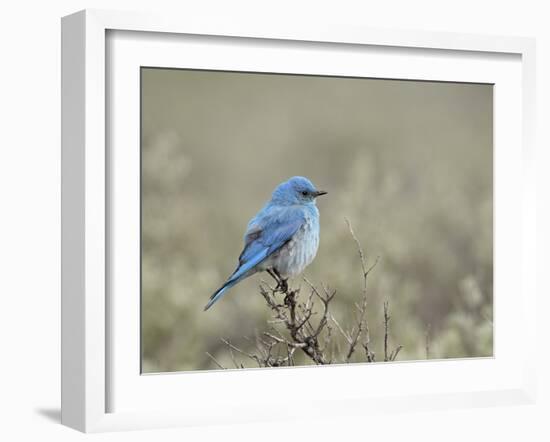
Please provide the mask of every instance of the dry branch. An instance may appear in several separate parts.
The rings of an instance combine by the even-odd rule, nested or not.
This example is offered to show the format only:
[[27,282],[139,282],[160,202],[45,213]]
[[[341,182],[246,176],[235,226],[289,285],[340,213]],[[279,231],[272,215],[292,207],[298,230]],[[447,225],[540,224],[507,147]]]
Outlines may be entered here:
[[[271,311],[273,317],[267,321],[269,329],[256,336],[254,353],[242,349],[227,340],[221,339],[229,351],[235,368],[244,368],[243,363],[236,360],[235,352],[261,367],[291,366],[295,364],[295,351],[303,352],[314,364],[323,365],[339,362],[349,363],[360,345],[365,351],[365,362],[375,362],[375,354],[371,349],[369,326],[367,318],[368,299],[367,282],[369,274],[379,262],[379,256],[369,267],[359,240],[356,236],[348,219],[344,219],[356,246],[362,269],[362,285],[360,302],[355,304],[355,316],[352,328],[346,331],[329,310],[337,292],[322,284],[319,288],[306,278],[303,279],[310,291],[302,302],[300,298],[300,288],[293,289],[273,270],[268,271],[275,281],[276,285],[272,286],[262,280],[259,289],[261,294]],[[384,302],[384,361],[395,361],[402,346],[389,351],[389,304]],[[334,339],[333,324],[346,342],[344,349],[339,347],[338,340]],[[224,368],[212,355],[207,354],[219,368]],[[335,347],[337,357],[334,356]]]

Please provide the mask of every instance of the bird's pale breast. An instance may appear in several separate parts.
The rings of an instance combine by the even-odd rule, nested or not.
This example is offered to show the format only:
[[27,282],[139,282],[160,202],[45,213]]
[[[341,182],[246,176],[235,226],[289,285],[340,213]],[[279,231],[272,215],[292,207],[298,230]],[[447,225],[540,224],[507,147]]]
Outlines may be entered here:
[[306,216],[306,220],[302,226],[296,233],[291,240],[286,243],[280,250],[272,255],[264,265],[266,267],[273,267],[285,278],[298,276],[312,262],[316,255],[319,244],[319,231],[318,212],[310,216]]

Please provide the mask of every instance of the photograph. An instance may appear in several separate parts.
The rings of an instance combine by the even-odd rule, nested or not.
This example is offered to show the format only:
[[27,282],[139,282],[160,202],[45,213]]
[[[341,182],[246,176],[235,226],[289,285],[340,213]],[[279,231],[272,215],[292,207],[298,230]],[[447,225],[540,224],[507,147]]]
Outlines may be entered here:
[[375,363],[493,357],[493,84],[256,72],[140,67],[141,240],[141,373],[151,373]]

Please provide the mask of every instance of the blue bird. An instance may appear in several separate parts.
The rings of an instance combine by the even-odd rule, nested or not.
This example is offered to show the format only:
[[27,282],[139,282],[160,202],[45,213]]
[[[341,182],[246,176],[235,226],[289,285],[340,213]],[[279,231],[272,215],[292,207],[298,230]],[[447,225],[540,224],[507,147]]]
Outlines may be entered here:
[[318,196],[328,193],[317,190],[309,179],[302,177],[293,177],[277,186],[273,192],[271,199],[249,222],[244,238],[244,248],[239,257],[239,263],[236,269],[223,285],[213,294],[204,309],[208,309],[216,302],[232,287],[244,279],[258,272],[266,271],[281,283],[286,284],[286,279],[299,275],[313,260],[317,252],[319,243],[319,213],[315,201]]

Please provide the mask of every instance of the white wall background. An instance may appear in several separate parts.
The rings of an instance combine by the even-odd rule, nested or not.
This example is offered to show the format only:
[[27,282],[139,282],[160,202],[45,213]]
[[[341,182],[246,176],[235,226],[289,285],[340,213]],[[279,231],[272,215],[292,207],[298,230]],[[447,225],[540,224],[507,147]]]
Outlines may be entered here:
[[[549,140],[546,124],[550,119],[550,15],[544,1],[497,1],[465,0],[450,2],[422,0],[364,1],[244,1],[87,0],[62,0],[46,1],[20,0],[0,5],[0,122],[0,441],[47,440],[63,441],[82,440],[87,437],[102,441],[143,440],[339,440],[346,438],[400,440],[550,440],[547,422],[550,411],[550,350],[549,346],[550,328],[545,312],[549,311],[549,283],[542,278],[547,255],[542,253],[548,244],[550,174],[545,170],[550,167]],[[86,436],[59,425],[60,387],[60,191],[60,17],[86,7],[131,10],[164,10],[172,13],[206,15],[230,20],[233,14],[247,17],[270,16],[274,22],[287,20],[350,23],[378,27],[535,36],[538,44],[538,142],[541,152],[538,160],[539,188],[539,295],[540,398],[537,405],[529,406],[368,416],[362,421],[340,419],[328,422],[308,422],[136,432]]]

